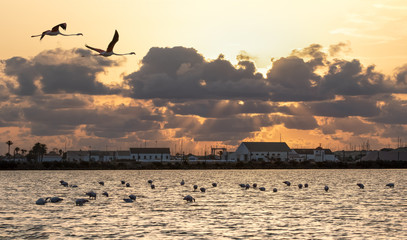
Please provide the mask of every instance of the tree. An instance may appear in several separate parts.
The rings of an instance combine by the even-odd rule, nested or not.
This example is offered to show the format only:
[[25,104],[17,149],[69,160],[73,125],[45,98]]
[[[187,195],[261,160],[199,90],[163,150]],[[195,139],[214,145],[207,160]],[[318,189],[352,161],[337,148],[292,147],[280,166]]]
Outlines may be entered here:
[[47,148],[45,144],[40,144],[42,143],[37,142],[33,147],[31,151],[37,161],[42,161],[44,154],[46,154],[47,150]]
[[14,150],[14,160],[15,162],[16,153],[17,155],[20,150],[19,146],[18,148],[17,146]]
[[24,155],[27,151],[28,150],[22,149],[21,150],[22,155]]
[[10,157],[10,146],[14,144],[13,143],[11,140],[7,141],[6,143],[8,146],[8,154]]

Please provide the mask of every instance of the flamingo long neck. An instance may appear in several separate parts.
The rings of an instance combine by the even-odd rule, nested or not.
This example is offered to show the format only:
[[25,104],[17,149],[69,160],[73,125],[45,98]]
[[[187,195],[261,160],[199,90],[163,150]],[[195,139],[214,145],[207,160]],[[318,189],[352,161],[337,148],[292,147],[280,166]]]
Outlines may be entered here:
[[75,36],[82,35],[82,33],[71,34],[67,34],[59,33],[60,35],[67,36]]
[[135,55],[135,53],[134,52],[130,52],[128,53],[123,53],[121,54],[115,53],[112,54],[120,56],[127,55]]

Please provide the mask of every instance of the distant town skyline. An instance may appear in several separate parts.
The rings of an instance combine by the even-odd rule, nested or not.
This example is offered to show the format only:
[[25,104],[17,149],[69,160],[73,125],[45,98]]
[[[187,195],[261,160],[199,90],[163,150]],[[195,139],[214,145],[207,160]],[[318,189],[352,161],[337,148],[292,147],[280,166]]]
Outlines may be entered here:
[[[167,147],[198,153],[213,146],[224,146],[233,150],[243,141],[285,142],[290,146],[300,148],[315,148],[321,145],[334,151],[356,147],[369,143],[371,149],[405,146],[407,131],[407,59],[406,2],[401,0],[378,1],[346,0],[338,2],[318,0],[269,1],[263,0],[250,1],[133,1],[125,0],[113,5],[108,1],[72,1],[62,7],[52,1],[30,2],[18,0],[1,2],[0,7],[5,11],[0,17],[0,29],[4,34],[0,48],[0,132],[1,136],[0,153],[8,152],[7,140],[14,141],[12,148],[29,149],[37,142],[45,143],[49,148],[78,149],[89,147],[96,149],[123,149],[140,146]],[[106,48],[116,30],[121,36],[114,49],[119,53],[133,52],[137,55],[104,57],[95,55],[84,44]],[[45,36],[42,40],[30,37],[65,22],[67,30],[59,29],[63,33],[70,34],[83,33],[75,36]]]

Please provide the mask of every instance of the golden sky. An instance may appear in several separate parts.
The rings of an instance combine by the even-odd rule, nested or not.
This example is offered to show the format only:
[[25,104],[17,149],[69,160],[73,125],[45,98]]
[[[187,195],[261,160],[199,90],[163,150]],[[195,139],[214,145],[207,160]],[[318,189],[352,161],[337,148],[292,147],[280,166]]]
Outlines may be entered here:
[[[133,146],[170,147],[172,151],[201,153],[213,146],[226,146],[232,151],[242,141],[286,141],[291,148],[313,148],[320,145],[335,150],[359,148],[369,142],[370,148],[396,147],[406,133],[407,49],[405,45],[407,38],[407,3],[403,0],[348,0],[338,1],[314,0],[307,1],[237,0],[214,1],[210,0],[80,1],[61,2],[16,0],[12,1],[1,1],[0,29],[2,33],[0,48],[0,132],[4,143],[9,140],[14,141],[14,147],[29,149],[39,140],[51,149],[125,149]],[[85,44],[105,50],[116,29],[121,36],[114,49],[117,53],[134,51],[137,55],[104,57],[93,56]],[[68,24],[65,33],[83,33],[83,36],[46,36],[41,40],[31,37],[64,22]],[[7,152],[7,144],[1,144],[0,154]]]

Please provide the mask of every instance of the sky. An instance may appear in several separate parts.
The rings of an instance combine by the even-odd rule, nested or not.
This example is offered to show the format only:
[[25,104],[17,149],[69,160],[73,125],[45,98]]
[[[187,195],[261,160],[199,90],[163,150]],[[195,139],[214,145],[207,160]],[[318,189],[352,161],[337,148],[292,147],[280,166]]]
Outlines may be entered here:
[[[407,2],[403,0],[347,0],[337,1],[315,0],[291,0],[287,1],[265,0],[169,0],[71,1],[61,4],[49,0],[39,1],[14,0],[1,2],[0,29],[2,36],[0,48],[0,136],[4,144],[0,144],[0,155],[8,151],[6,142],[10,140],[14,143],[11,148],[30,149],[37,141],[46,144],[48,149],[77,150],[123,150],[133,147],[169,147],[172,153],[190,153],[203,155],[210,152],[210,147],[224,147],[233,152],[242,141],[284,141],[292,148],[315,148],[319,146],[333,150],[375,149],[405,146],[407,129],[407,27]],[[117,53],[133,52],[137,55],[101,57],[84,45],[105,49],[112,39],[116,29],[121,37],[113,49]],[[42,40],[30,37],[61,23],[67,23],[65,34],[83,33],[83,36],[45,36]]]

